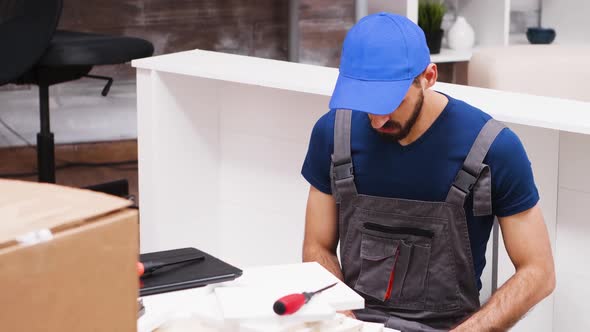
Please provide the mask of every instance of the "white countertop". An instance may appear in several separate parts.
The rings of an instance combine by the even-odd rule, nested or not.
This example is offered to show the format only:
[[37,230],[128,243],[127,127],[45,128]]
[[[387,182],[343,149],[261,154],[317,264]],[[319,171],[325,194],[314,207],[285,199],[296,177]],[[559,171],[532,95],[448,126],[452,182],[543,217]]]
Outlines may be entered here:
[[[200,50],[195,50],[135,60],[131,64],[137,68],[225,81],[327,96],[331,96],[338,74],[338,69],[333,68],[252,57]],[[437,83],[434,88],[480,108],[498,120],[510,123],[567,131],[577,133],[590,134],[590,103],[577,101],[507,92],[459,85],[444,83]]]

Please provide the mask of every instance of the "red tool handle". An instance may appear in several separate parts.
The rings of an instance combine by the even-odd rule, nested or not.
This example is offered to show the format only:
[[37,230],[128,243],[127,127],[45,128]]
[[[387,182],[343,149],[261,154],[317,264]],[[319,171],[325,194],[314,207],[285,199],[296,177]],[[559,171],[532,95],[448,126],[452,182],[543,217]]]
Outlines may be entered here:
[[280,315],[287,315],[295,313],[298,310],[306,303],[306,296],[303,294],[292,294],[282,297],[274,303],[273,308],[274,312]]
[[137,262],[137,268],[138,276],[140,277],[144,274],[145,270],[145,269],[144,265],[140,262]]

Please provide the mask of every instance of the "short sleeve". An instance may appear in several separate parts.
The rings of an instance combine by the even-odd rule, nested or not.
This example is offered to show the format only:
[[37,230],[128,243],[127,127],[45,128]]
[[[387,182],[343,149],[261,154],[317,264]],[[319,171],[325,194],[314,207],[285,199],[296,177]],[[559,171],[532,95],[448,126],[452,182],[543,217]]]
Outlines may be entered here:
[[485,162],[490,166],[492,181],[492,204],[494,216],[503,217],[510,216],[527,210],[535,206],[539,200],[539,195],[535,183],[531,163],[526,153],[525,149],[517,135],[511,130],[507,128],[500,133],[490,148]]
[[307,153],[301,171],[303,177],[313,186],[324,193],[331,194],[331,184],[330,175],[331,155],[333,148],[333,137],[334,119],[333,112],[329,112],[320,118],[315,124],[311,134]]

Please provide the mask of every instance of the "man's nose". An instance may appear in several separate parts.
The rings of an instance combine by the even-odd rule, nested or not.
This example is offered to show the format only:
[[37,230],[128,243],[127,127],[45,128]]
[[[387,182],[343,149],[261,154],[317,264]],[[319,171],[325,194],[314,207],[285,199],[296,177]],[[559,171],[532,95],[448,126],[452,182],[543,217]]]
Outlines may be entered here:
[[388,120],[389,122],[389,116],[387,115],[372,115],[371,118],[371,123],[372,127],[376,129],[381,128]]

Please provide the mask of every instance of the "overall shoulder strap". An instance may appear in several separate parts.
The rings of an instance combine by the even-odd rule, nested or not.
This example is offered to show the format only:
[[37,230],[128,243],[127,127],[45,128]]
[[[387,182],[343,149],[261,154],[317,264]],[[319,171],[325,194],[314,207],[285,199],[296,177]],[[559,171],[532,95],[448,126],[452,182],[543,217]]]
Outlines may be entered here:
[[334,137],[334,150],[331,159],[331,173],[332,191],[334,196],[338,202],[354,197],[358,194],[354,182],[353,167],[351,153],[351,120],[352,110],[337,110],[335,118]]
[[473,212],[475,216],[492,215],[491,184],[491,176],[489,166],[483,163],[483,161],[496,137],[506,126],[502,123],[491,118],[484,126],[479,133],[466,158],[462,167],[457,174],[445,201],[460,206],[464,206],[467,196],[473,191]]

